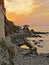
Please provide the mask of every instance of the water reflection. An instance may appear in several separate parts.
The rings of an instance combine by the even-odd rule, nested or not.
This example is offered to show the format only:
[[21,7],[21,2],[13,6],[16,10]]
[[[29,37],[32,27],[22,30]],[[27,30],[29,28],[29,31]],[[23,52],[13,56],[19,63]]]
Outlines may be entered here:
[[46,35],[42,35],[42,38],[35,38],[31,37],[33,38],[28,38],[29,40],[33,42],[33,44],[35,44],[37,48],[39,54],[40,53],[49,53],[49,34],[48,36]]
[[[38,53],[49,53],[49,34],[48,33],[46,34],[38,34],[43,37],[39,38],[40,37],[35,38],[37,37],[27,38],[28,39],[33,43],[31,44],[35,44],[37,48]],[[31,29],[29,30],[34,29],[36,31],[45,32],[49,32],[49,26],[33,26],[28,28]],[[27,48],[29,47],[23,46],[21,47]],[[41,47],[40,48],[40,46],[41,46]]]

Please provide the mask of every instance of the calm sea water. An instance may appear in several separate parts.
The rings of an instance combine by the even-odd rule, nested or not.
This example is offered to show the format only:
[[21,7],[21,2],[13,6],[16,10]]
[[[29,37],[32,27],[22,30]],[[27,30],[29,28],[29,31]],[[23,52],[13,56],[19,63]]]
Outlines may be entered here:
[[38,26],[32,26],[28,28],[33,29],[36,31],[48,32],[49,32],[49,26],[40,26],[36,25]]
[[[33,37],[28,39],[30,40],[34,40],[37,41],[42,40],[44,41],[40,42],[40,44],[42,47],[43,48],[37,47],[38,53],[49,53],[49,34],[39,34],[43,37],[41,38],[35,38]],[[36,31],[45,32],[49,32],[49,26],[33,26],[28,28],[31,29],[29,30],[34,29]],[[28,47],[24,46],[22,47],[26,48]],[[33,43],[32,42],[32,44],[33,44]]]

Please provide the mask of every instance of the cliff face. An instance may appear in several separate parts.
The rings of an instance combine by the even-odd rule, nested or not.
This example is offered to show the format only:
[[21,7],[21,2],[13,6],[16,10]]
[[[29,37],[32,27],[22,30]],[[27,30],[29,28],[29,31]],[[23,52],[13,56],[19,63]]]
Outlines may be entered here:
[[[11,21],[7,20],[6,15],[5,17],[6,13],[6,10],[4,6],[4,0],[0,0],[0,37],[4,37],[9,35],[13,33],[16,33],[19,29],[19,27],[14,25]],[[17,28],[17,29],[16,30],[16,28]]]
[[2,8],[4,11],[5,13],[4,1],[5,0],[0,0],[0,7],[2,4]]
[[[16,27],[11,21],[7,20],[6,15],[5,17],[6,13],[6,10],[4,6],[4,0],[0,0],[0,37],[4,37],[9,35],[13,33],[14,33],[18,32],[16,31]],[[18,26],[17,29],[19,28]]]
[[2,12],[1,8],[2,6],[2,8],[5,12],[4,4],[4,0],[0,0],[0,37],[5,37],[4,25],[4,16]]

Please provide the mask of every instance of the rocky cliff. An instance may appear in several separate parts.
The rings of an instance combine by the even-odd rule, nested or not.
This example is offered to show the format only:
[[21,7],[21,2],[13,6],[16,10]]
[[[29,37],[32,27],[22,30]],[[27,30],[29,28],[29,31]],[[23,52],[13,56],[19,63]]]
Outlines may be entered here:
[[5,20],[6,18],[5,23],[5,36],[7,36],[11,34],[18,33],[20,31],[21,27],[19,26],[14,25],[14,23],[8,20],[7,19],[6,17]]

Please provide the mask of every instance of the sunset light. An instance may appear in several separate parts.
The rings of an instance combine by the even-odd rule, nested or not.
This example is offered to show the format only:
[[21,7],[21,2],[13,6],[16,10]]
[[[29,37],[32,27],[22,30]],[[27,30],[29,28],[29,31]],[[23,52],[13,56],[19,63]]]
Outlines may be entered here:
[[[17,25],[22,25],[27,24],[31,25],[38,24],[36,25],[42,24],[40,25],[45,24],[43,25],[47,24],[45,25],[49,24],[49,0],[4,0],[6,10],[6,14],[7,18],[8,19],[12,21]],[[30,24],[30,22],[31,22],[31,23]]]
[[[33,3],[34,5],[34,1],[32,0],[30,0],[26,1],[28,0],[17,0],[13,1],[15,0],[8,1],[10,0],[5,0],[5,4],[6,10],[7,10],[11,12],[15,12],[17,14],[28,14],[32,12],[33,9],[34,11]],[[9,2],[10,5],[8,5]]]

